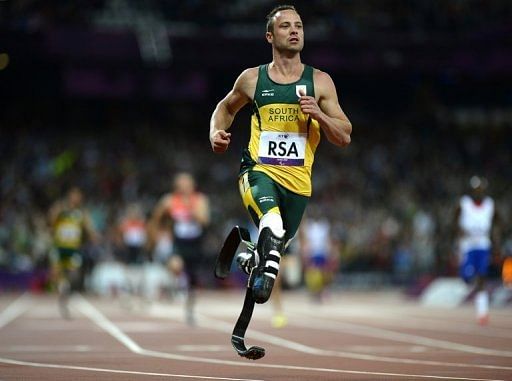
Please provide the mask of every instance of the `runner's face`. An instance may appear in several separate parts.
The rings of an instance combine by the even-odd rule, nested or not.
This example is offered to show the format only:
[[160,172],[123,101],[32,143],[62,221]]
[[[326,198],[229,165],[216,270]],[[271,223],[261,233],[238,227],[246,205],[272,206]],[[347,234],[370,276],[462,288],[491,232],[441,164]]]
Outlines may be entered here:
[[480,201],[484,198],[485,192],[484,188],[483,186],[479,186],[472,189],[472,196],[475,201]]
[[273,45],[275,49],[279,51],[298,52],[302,51],[304,44],[304,34],[302,21],[299,15],[294,10],[285,10],[277,13],[274,18],[273,32],[267,32],[267,40]]
[[185,194],[189,194],[193,193],[195,186],[194,181],[192,177],[186,174],[182,174],[177,177],[175,181],[175,188],[178,193]]
[[83,198],[83,196],[80,190],[76,189],[72,189],[69,194],[69,203],[71,207],[75,208],[81,206]]

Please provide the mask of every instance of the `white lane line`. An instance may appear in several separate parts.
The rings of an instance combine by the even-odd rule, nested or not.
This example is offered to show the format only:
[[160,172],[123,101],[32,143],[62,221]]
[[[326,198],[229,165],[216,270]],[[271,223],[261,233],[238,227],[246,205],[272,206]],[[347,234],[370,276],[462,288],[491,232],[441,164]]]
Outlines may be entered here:
[[23,314],[26,310],[27,311],[31,304],[31,299],[28,293],[24,293],[7,306],[0,314],[0,329],[4,327],[12,321]]
[[182,328],[179,324],[174,324],[169,322],[168,324],[158,323],[153,322],[153,323],[133,321],[128,321],[126,322],[122,322],[119,326],[123,331],[133,333],[157,332],[162,333],[175,331]]
[[344,346],[345,350],[352,351],[360,353],[372,353],[370,354],[378,353],[383,354],[390,353],[394,354],[401,353],[424,353],[428,352],[428,348],[423,346],[390,345],[351,345],[349,346]]
[[93,347],[86,345],[13,345],[6,348],[6,352],[27,352],[31,353],[38,352],[46,352],[44,353],[53,352],[62,352],[66,353],[71,352],[90,352],[94,350]]
[[[301,317],[301,321],[295,320],[291,323],[296,326],[319,330],[323,330],[348,333],[354,335],[376,338],[412,344],[421,345],[448,350],[489,356],[508,357],[512,357],[512,352],[505,350],[496,350],[457,343],[449,341],[429,338],[421,336],[403,333],[391,330],[364,325],[323,319]],[[311,317],[310,313],[305,314]]]
[[[433,317],[419,316],[410,314],[406,316],[405,313],[385,311],[380,310],[378,320],[388,325],[391,330],[395,327],[401,328],[408,327],[406,328],[418,329],[426,331],[441,331],[451,333],[464,333],[473,336],[479,336],[505,339],[512,338],[512,328],[507,328],[497,327],[492,324],[484,327],[480,327],[476,325],[476,321],[472,323],[457,321],[450,319],[439,320]],[[341,316],[350,320],[361,321],[358,319],[366,319],[371,315],[367,310],[354,315],[342,315],[339,313],[332,313],[334,306],[326,305],[322,305],[320,311],[323,316]],[[287,303],[287,310],[299,313],[308,312],[304,309],[290,303]],[[439,310],[436,315],[442,315],[446,310]],[[510,319],[512,314],[509,313],[505,316]],[[492,311],[491,321],[496,312]],[[350,305],[344,308],[350,309]]]
[[231,351],[233,350],[232,346],[224,345],[179,345],[175,347],[177,351],[190,352],[214,352],[227,351]]
[[16,360],[0,357],[0,363],[41,368],[47,368],[84,371],[108,373],[125,374],[136,375],[153,376],[162,377],[177,378],[196,379],[207,380],[242,381],[263,381],[259,380],[238,379],[232,378],[212,377],[206,376],[186,375],[174,374],[160,373],[137,371],[130,371],[126,370],[88,367],[44,363],[40,363]]
[[[508,366],[463,363],[445,362],[429,360],[420,360],[394,357],[373,355],[342,351],[325,350],[309,346],[276,336],[270,335],[260,331],[250,330],[246,336],[253,339],[300,352],[320,356],[324,356],[348,358],[367,361],[378,361],[403,364],[409,364],[450,367],[469,368],[476,368],[500,370],[512,370],[512,367]],[[205,328],[216,330],[231,334],[232,330],[232,326],[225,322],[201,316],[201,325]]]
[[[315,372],[321,372],[347,374],[383,376],[392,377],[403,377],[419,379],[432,379],[451,380],[474,381],[506,381],[499,379],[489,379],[475,378],[435,376],[429,375],[406,374],[379,372],[361,371],[340,369],[308,367],[302,366],[285,365],[260,363],[249,363],[198,357],[194,357],[144,349],[139,346],[134,340],[129,337],[95,307],[84,298],[80,296],[77,301],[80,311],[88,317],[97,325],[120,342],[134,353],[150,357],[161,358],[183,361],[235,366],[280,369]],[[448,366],[452,364],[443,364],[442,365]]]
[[407,318],[397,316],[380,318],[378,319],[390,321],[386,324],[391,324],[400,328],[409,328],[427,331],[445,332],[450,334],[461,333],[471,336],[506,339],[512,338],[512,329],[499,328],[494,326],[478,327],[477,328],[476,323],[471,324],[469,323],[447,321],[443,322],[421,317],[411,317]]

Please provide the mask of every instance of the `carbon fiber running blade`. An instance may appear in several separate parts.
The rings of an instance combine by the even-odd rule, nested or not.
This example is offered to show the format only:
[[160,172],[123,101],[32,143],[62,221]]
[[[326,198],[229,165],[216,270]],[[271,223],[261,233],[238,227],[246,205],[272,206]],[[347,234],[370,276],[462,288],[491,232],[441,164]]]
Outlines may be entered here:
[[244,343],[244,339],[233,335],[231,341],[234,348],[239,355],[248,359],[253,360],[257,360],[265,356],[265,349],[257,346],[253,346],[248,349],[246,348]]
[[229,275],[233,259],[239,246],[242,241],[246,241],[250,242],[250,235],[248,230],[239,226],[235,226],[228,235],[220,251],[216,261],[214,273],[215,277],[221,279],[225,279]]

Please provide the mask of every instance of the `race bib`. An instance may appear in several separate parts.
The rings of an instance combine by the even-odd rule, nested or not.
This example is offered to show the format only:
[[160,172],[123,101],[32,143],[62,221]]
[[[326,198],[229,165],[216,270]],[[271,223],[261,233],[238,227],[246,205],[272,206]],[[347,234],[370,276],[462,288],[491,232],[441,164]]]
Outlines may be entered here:
[[196,222],[190,221],[176,221],[174,227],[174,233],[177,238],[186,239],[193,239],[199,237],[202,233],[202,228],[200,224]]
[[146,241],[147,237],[145,230],[142,228],[128,228],[123,234],[123,239],[126,244],[130,246],[134,246],[139,247],[144,245]]
[[303,166],[305,157],[307,138],[307,134],[298,133],[280,132],[262,131],[260,137],[259,150],[258,154],[260,163],[264,164],[288,166]]
[[61,244],[74,245],[80,244],[82,231],[80,226],[74,223],[63,222],[58,225],[56,232],[56,238]]

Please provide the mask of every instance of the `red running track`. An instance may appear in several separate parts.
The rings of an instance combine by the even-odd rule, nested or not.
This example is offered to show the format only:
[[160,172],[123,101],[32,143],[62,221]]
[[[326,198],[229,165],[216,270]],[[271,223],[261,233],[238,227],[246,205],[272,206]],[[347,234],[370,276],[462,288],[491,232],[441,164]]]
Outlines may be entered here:
[[243,302],[243,290],[224,292],[203,291],[198,294],[197,325],[192,327],[184,323],[183,306],[178,302],[135,302],[129,310],[118,301],[78,295],[71,302],[72,320],[60,319],[55,296],[5,295],[0,297],[0,380],[244,380],[302,381],[328,380],[512,380],[512,309],[492,310],[490,325],[479,327],[474,320],[472,307],[468,305],[454,309],[426,308],[393,292],[369,293],[342,293],[334,295],[322,305],[312,303],[300,292],[284,292],[283,302],[289,322],[286,327],[277,329],[271,327],[272,303],[257,307],[246,337],[247,344],[263,346],[267,353],[263,360],[251,361],[238,357],[230,345],[230,334]]

